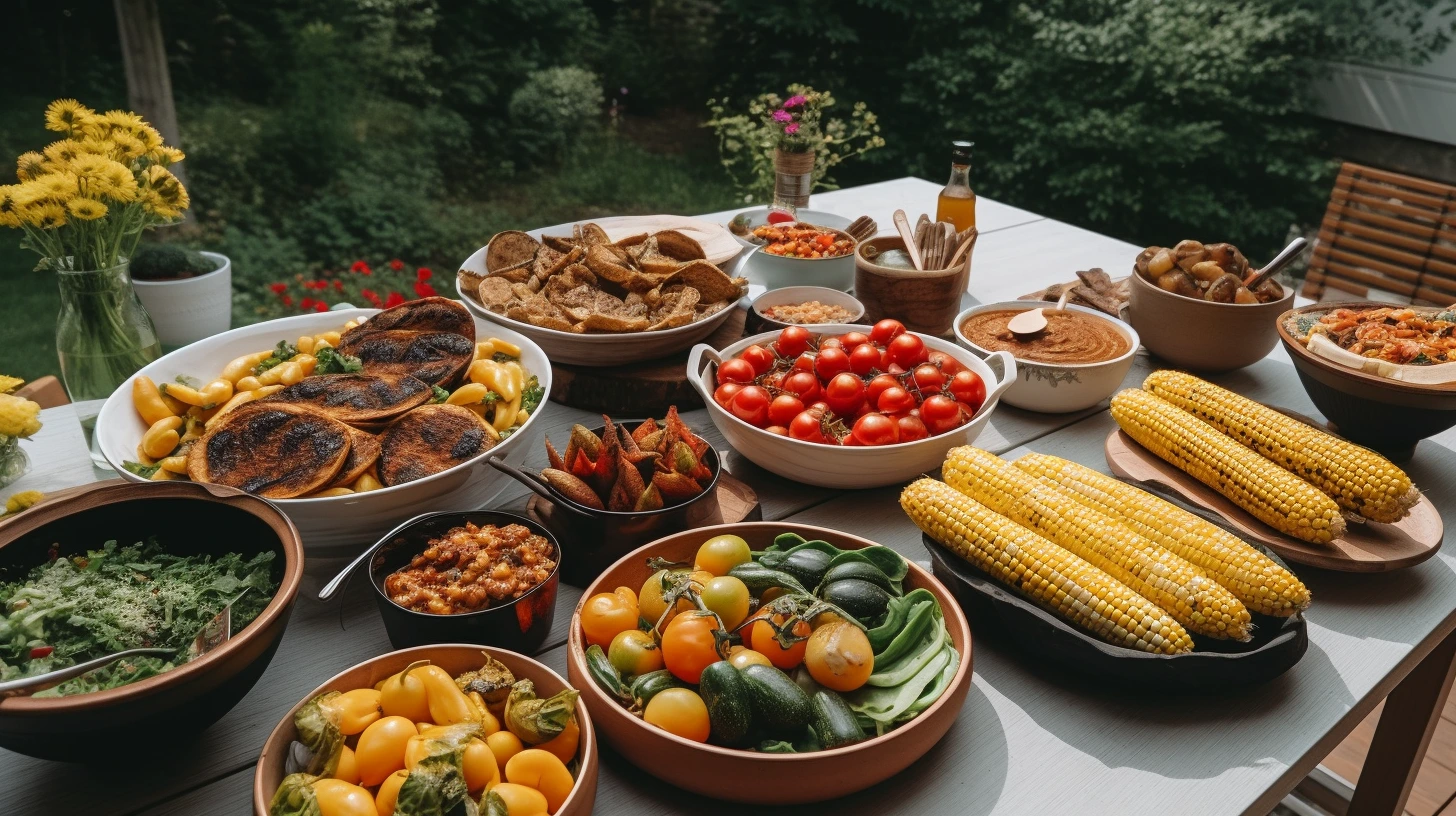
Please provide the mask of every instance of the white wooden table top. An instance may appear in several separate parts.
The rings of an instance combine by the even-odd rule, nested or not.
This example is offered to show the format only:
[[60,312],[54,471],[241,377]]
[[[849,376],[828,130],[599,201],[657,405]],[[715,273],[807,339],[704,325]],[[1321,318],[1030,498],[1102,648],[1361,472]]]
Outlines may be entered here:
[[[956,724],[942,742],[904,774],[854,797],[803,811],[987,814],[1265,814],[1456,625],[1456,556],[1443,552],[1421,566],[1388,575],[1346,575],[1299,568],[1312,593],[1309,652],[1289,673],[1263,686],[1198,695],[1157,688],[1101,687],[1094,676],[1067,680],[976,640],[974,685]],[[357,581],[339,604],[324,606],[312,595],[343,563],[311,560],[287,633],[267,673],[235,709],[196,740],[138,769],[85,770],[94,784],[77,784],[77,767],[0,752],[0,777],[7,780],[8,813],[249,813],[252,767],[263,740],[286,710],[324,678],[390,648],[367,588]],[[976,250],[969,295],[982,302],[1009,298],[1064,279],[1078,268],[1128,269],[1139,248],[981,199],[980,221],[1003,217],[1008,224],[986,232]],[[728,452],[726,466],[757,489],[766,519],[823,524],[872,538],[920,561],[926,558],[918,532],[897,508],[898,487],[843,493],[791,484]],[[977,444],[1015,457],[1025,449],[1053,453],[1106,471],[1101,445],[1112,424],[1104,410],[1056,417],[1001,407]],[[604,745],[596,812],[627,815],[742,811],[676,790],[621,761]],[[27,445],[37,469],[27,478],[54,488],[91,480],[84,446],[53,426],[68,418],[63,408],[43,413],[48,429]],[[858,216],[872,199],[881,210],[930,208],[939,185],[905,179],[815,196],[814,207]],[[1215,380],[1261,401],[1317,416],[1287,361],[1274,357]],[[1456,431],[1422,443],[1407,470],[1441,509],[1456,505]],[[539,657],[564,672],[566,627],[580,592],[562,585],[553,632]],[[590,420],[588,413],[552,404],[543,416],[549,435],[564,437],[571,423]],[[684,417],[722,451],[725,447],[701,409]],[[1144,353],[1126,381],[1136,385],[1152,366]],[[498,504],[520,508],[523,490],[512,490]]]

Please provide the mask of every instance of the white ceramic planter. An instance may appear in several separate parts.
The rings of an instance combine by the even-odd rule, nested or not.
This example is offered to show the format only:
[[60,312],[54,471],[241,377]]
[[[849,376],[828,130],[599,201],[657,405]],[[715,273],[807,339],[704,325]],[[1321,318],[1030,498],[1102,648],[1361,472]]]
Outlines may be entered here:
[[[1066,413],[1093,407],[1119,390],[1132,364],[1140,343],[1139,335],[1130,325],[1096,310],[1069,304],[1065,308],[1107,321],[1129,341],[1129,350],[1110,361],[1081,364],[1050,364],[1016,358],[1017,379],[1002,397],[1007,404],[1028,410],[1045,413]],[[1007,310],[1022,311],[1038,307],[1054,308],[1056,304],[1024,300],[987,304],[966,309],[955,318],[954,327],[955,336],[961,345],[984,357],[992,352],[969,341],[961,331],[962,324],[972,315],[988,311]]]
[[[834,446],[803,441],[770,433],[737,418],[717,404],[712,395],[716,387],[716,366],[703,366],[704,358],[717,363],[735,356],[749,346],[775,339],[779,332],[768,332],[743,339],[720,352],[707,345],[697,345],[689,354],[687,375],[701,393],[710,417],[730,447],[760,466],[790,480],[823,487],[846,489],[870,488],[903,483],[922,473],[939,473],[947,452],[953,447],[972,444],[985,426],[1002,393],[1016,380],[1017,362],[1005,352],[995,355],[1002,363],[1003,373],[999,379],[986,362],[953,343],[919,334],[928,349],[948,353],[984,380],[988,394],[980,409],[968,423],[949,432],[913,442],[873,447]],[[836,335],[852,331],[870,332],[869,325],[838,324],[809,327],[817,334]]]
[[168,348],[180,347],[229,330],[231,322],[231,261],[226,256],[211,252],[199,253],[221,265],[213,271],[197,277],[165,281],[133,280],[134,288],[154,323],[161,343]]

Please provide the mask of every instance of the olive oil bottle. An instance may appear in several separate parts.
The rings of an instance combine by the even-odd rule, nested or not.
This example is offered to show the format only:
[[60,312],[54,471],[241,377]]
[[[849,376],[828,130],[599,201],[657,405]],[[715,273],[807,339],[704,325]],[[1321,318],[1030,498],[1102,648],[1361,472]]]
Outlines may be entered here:
[[944,221],[952,223],[957,231],[963,231],[976,225],[976,196],[969,183],[969,176],[972,142],[966,141],[953,141],[952,146],[952,165],[950,179],[939,195],[936,216],[936,221]]

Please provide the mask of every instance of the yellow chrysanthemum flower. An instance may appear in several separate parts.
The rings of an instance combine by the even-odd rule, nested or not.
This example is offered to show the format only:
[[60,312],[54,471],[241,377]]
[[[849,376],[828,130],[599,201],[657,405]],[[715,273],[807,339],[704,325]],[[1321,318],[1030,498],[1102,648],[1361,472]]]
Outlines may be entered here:
[[21,378],[5,375],[0,375],[0,393],[11,393],[26,382]]
[[6,502],[3,512],[0,512],[0,517],[12,515],[26,510],[43,500],[44,496],[39,490],[28,490],[13,494]]
[[109,208],[101,201],[90,198],[74,198],[67,202],[67,208],[71,215],[79,220],[86,221],[96,220],[105,216]]
[[142,122],[140,127],[133,133],[145,147],[147,151],[155,151],[163,146],[163,139],[161,135],[154,127]]
[[40,406],[33,401],[6,393],[0,395],[0,435],[12,437],[28,438],[41,429],[39,417]]
[[49,104],[45,113],[45,125],[48,130],[65,133],[72,133],[95,116],[95,111],[81,104],[76,99],[58,99]]
[[135,131],[148,126],[144,119],[136,113],[117,109],[105,112],[101,119],[112,126],[130,131]]
[[68,166],[77,156],[83,153],[80,143],[67,140],[54,142],[43,149],[43,155],[49,161],[62,167]]
[[20,189],[19,185],[0,186],[0,226],[18,228],[21,224],[19,213],[20,205],[16,203],[15,195]]
[[135,136],[121,131],[114,131],[109,138],[115,145],[118,158],[133,159],[143,156],[148,152],[142,141]]
[[163,146],[151,151],[148,155],[148,160],[154,165],[158,165],[162,167],[167,167],[173,164],[183,161],[186,157],[184,152],[177,148],[169,146]]
[[119,153],[116,144],[109,139],[88,136],[79,142],[79,152],[108,158],[115,158]]
[[164,199],[155,188],[148,188],[141,192],[138,197],[144,211],[149,214],[165,220],[173,220],[181,216],[181,210]]
[[134,175],[126,166],[114,161],[110,161],[104,173],[104,178],[109,186],[108,195],[119,202],[126,203],[136,200],[138,192],[138,184]]
[[61,204],[50,202],[43,202],[28,206],[21,211],[20,218],[25,224],[38,229],[52,229],[61,227],[67,223],[66,210]]
[[45,198],[62,202],[77,195],[79,191],[79,177],[75,174],[68,171],[47,173],[27,183],[35,185],[36,189],[44,191]]
[[28,181],[46,171],[46,159],[41,153],[34,151],[28,151],[19,156],[17,162],[17,175],[20,181]]

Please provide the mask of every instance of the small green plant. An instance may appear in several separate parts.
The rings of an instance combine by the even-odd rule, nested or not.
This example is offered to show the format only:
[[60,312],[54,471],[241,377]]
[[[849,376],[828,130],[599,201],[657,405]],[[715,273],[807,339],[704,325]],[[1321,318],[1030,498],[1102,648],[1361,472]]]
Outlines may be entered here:
[[761,94],[749,102],[745,113],[730,113],[730,99],[709,99],[710,118],[703,126],[713,128],[717,138],[721,164],[748,201],[769,200],[775,187],[774,154],[779,149],[794,153],[813,152],[815,157],[812,180],[815,189],[837,189],[829,171],[844,161],[885,146],[876,115],[862,102],[853,103],[849,119],[824,117],[824,112],[836,104],[832,93],[799,84],[789,85],[789,96],[783,99],[776,93]]
[[574,139],[584,132],[597,129],[604,105],[604,98],[599,79],[593,72],[579,67],[553,67],[533,72],[526,81],[511,97],[508,108],[509,119],[524,152],[530,157],[538,159],[558,159]]
[[141,244],[131,261],[130,272],[133,279],[151,281],[172,280],[196,277],[216,270],[220,265],[202,254],[174,244],[154,244]]

